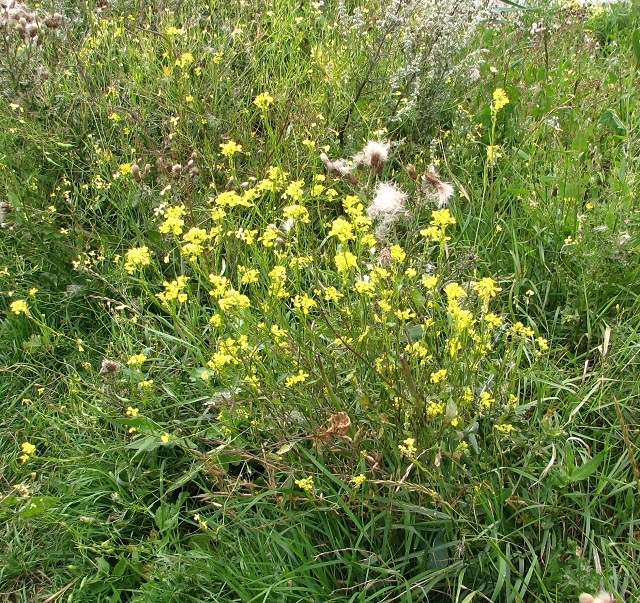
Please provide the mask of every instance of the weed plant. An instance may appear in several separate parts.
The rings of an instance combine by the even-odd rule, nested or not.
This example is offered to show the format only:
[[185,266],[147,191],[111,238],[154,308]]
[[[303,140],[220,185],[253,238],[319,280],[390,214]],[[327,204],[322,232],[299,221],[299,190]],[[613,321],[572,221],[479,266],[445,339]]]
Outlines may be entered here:
[[3,601],[136,602],[320,602],[445,601],[556,602],[605,588],[630,601],[640,592],[638,523],[640,371],[637,88],[640,51],[638,12],[624,4],[601,7],[460,3],[261,2],[214,3],[128,2],[29,6],[2,0],[0,67],[0,288],[1,506],[0,595]]

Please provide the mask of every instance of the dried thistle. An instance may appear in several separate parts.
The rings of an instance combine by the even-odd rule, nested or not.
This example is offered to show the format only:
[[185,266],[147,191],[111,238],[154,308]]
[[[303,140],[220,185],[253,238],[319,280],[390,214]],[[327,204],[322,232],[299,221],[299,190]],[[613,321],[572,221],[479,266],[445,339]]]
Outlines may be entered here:
[[100,372],[102,374],[110,374],[114,373],[119,369],[120,365],[118,362],[105,358],[102,360]]
[[336,176],[347,179],[352,184],[357,184],[358,180],[355,175],[351,171],[351,167],[348,162],[344,159],[331,160],[325,153],[321,153],[320,158],[329,173]]
[[355,164],[360,168],[368,166],[378,175],[382,172],[384,165],[388,158],[389,143],[384,143],[380,141],[368,141],[364,148],[357,154],[353,158]]
[[421,177],[422,186],[423,190],[429,191],[433,190],[436,196],[438,207],[441,208],[447,204],[449,199],[453,196],[453,187],[450,183],[441,181],[433,165],[431,165],[426,173]]

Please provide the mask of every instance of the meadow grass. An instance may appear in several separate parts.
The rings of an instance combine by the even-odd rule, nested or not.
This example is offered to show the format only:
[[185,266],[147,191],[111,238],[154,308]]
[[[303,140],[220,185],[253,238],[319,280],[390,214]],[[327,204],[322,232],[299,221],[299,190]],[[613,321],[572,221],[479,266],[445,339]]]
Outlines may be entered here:
[[571,601],[603,587],[630,602],[640,593],[638,520],[640,353],[638,158],[640,27],[637,2],[596,8],[569,4],[518,5],[419,1],[409,3],[250,1],[206,4],[118,0],[110,4],[18,5],[3,7],[0,69],[1,379],[0,597],[8,602],[261,602],[498,601],[508,603]]

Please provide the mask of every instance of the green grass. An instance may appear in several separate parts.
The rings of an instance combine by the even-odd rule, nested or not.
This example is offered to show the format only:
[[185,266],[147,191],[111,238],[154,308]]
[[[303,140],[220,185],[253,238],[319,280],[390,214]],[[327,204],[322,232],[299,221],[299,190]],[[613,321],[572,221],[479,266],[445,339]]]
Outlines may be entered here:
[[[376,3],[176,3],[117,1],[106,6],[67,2],[60,27],[39,25],[36,43],[24,43],[13,20],[0,41],[0,309],[0,474],[0,600],[10,602],[435,602],[556,603],[604,588],[631,602],[640,590],[638,525],[640,352],[638,157],[640,30],[637,2],[598,9],[540,3],[526,11],[506,3],[471,30],[468,4],[440,5],[438,19]],[[328,173],[319,156],[352,158],[369,139],[391,142],[382,169],[354,168],[349,178]],[[380,181],[406,192],[402,215],[383,228],[368,217]],[[438,211],[435,193],[419,179],[432,165],[455,192],[446,209]],[[45,3],[34,9],[40,22],[57,9]]]

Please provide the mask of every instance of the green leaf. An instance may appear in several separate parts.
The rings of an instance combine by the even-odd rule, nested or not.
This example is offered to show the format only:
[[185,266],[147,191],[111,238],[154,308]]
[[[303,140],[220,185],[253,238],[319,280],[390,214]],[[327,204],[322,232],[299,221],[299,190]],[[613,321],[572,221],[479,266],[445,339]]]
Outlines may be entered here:
[[632,34],[632,47],[636,60],[637,68],[640,68],[640,29],[635,29]]
[[20,513],[24,518],[37,516],[42,514],[56,502],[57,502],[57,498],[46,496],[37,496],[30,499],[26,505],[21,509]]
[[599,124],[607,126],[614,130],[617,134],[622,135],[626,135],[627,130],[625,125],[613,110],[607,108],[601,115],[599,119]]
[[582,465],[575,468],[568,477],[568,482],[575,482],[585,480],[590,476],[598,469],[604,458],[606,450],[604,450]]

